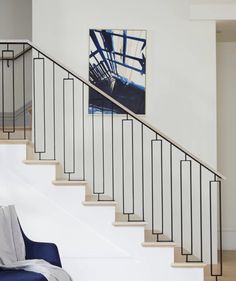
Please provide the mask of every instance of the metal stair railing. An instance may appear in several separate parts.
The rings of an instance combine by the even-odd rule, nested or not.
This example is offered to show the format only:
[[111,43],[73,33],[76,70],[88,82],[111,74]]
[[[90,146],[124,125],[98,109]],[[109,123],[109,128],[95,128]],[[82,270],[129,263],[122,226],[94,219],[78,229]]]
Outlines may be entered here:
[[[187,262],[206,262],[210,264],[211,275],[217,278],[222,276],[222,240],[221,183],[224,178],[221,174],[177,143],[124,106],[116,100],[74,72],[27,40],[5,41],[0,41],[1,55],[1,125],[1,139],[24,139],[29,138],[28,131],[32,126],[33,132],[32,138],[34,145],[34,153],[38,155],[39,160],[59,160],[63,165],[63,171],[68,180],[88,180],[90,192],[97,197],[98,201],[117,200],[119,210],[128,221],[146,221],[154,239],[158,242],[176,241],[180,246],[181,252]],[[101,105],[101,113],[97,113],[96,102]],[[21,117],[15,118],[20,107],[22,112]],[[107,103],[112,110],[107,114],[106,107]],[[33,118],[31,125],[31,101]],[[92,110],[88,111],[89,104]]]

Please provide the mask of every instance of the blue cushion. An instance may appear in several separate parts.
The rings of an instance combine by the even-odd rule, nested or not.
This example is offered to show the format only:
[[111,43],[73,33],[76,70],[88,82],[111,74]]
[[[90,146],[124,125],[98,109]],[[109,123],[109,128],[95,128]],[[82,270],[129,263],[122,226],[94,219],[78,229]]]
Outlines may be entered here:
[[[61,267],[61,263],[59,253],[56,245],[51,243],[45,243],[35,242],[31,240],[26,237],[23,231],[22,230],[22,234],[24,239],[26,250],[26,259],[43,259],[52,264]],[[1,270],[1,267],[0,269],[0,281],[47,281],[47,279],[42,275],[38,273],[30,272],[22,270]]]
[[38,273],[30,272],[22,270],[5,270],[4,271],[0,271],[0,280],[3,281],[47,281],[47,279],[42,275]]
[[26,250],[26,259],[42,259],[50,263],[55,266],[62,267],[59,254],[58,249],[56,245],[52,243],[48,243],[36,242],[29,239],[24,233],[22,229],[21,229],[25,244]]

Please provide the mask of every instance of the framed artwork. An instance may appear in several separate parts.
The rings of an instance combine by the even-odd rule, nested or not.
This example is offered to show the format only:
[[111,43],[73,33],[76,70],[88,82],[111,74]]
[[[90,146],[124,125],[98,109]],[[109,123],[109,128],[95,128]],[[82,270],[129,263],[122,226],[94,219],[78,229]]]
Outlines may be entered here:
[[[89,64],[89,79],[91,83],[137,114],[145,114],[145,102],[146,66],[146,30],[140,30],[96,29],[90,29],[90,41]],[[111,113],[111,112],[119,114],[123,113],[122,110],[115,106],[109,101],[98,94],[93,89],[89,89],[89,113]]]

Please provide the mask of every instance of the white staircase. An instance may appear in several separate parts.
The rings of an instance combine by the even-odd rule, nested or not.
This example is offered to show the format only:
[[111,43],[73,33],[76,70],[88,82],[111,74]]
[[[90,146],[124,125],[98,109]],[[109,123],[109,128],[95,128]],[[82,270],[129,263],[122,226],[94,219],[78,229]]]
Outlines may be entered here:
[[71,275],[74,281],[134,281],[151,281],[155,280],[164,281],[204,281],[204,263],[177,263],[174,259],[174,243],[145,242],[145,222],[138,223],[116,221],[116,202],[92,202],[85,199],[93,199],[86,192],[86,181],[69,182],[61,179],[55,169],[61,170],[60,163],[56,161],[39,161],[25,158],[30,157],[29,148],[31,144],[27,141],[1,141],[0,146],[0,204],[15,204],[23,228],[27,236],[34,240],[54,242],[58,245],[62,260],[63,266]]

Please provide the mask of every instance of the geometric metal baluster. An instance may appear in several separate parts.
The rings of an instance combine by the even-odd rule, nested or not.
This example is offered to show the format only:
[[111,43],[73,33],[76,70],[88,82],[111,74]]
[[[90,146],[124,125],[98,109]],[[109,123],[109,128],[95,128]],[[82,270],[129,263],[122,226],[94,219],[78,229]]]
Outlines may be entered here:
[[115,180],[114,163],[114,117],[113,108],[113,104],[111,101],[111,111],[112,109],[111,116],[111,139],[112,137],[111,144],[111,153],[112,161],[111,166],[112,164],[111,172],[112,172],[111,176],[112,180],[112,201],[116,200],[115,199]]
[[[103,153],[105,153],[104,149],[105,151],[104,144],[104,99],[102,99],[103,103],[102,101],[102,127],[101,131],[102,137],[101,135],[102,139],[102,191],[103,189],[102,194],[105,194],[105,154]],[[98,194],[98,201],[101,199],[99,198],[100,194]]]
[[200,163],[199,167],[199,171],[200,185],[199,189],[200,187],[200,262],[203,262],[203,221],[202,217],[203,215],[203,211],[202,194],[202,166]]
[[34,152],[39,154],[39,160],[41,160],[41,154],[46,152],[46,133],[45,100],[45,66],[44,59],[43,57],[39,57],[39,53],[38,52],[38,57],[33,59],[33,85],[34,107]]
[[54,141],[53,148],[53,157],[54,155],[53,159],[56,160],[56,103],[55,98],[56,100],[55,93],[55,89],[56,91],[55,86],[55,64],[53,61],[53,68],[52,70],[53,74],[52,72],[53,80],[52,78],[53,88],[52,87],[53,94],[52,92],[53,96],[53,143]]
[[15,80],[14,75],[15,77],[14,68],[14,50],[9,50],[9,44],[7,44],[7,50],[2,50],[2,124],[3,132],[8,134],[8,139],[10,139],[10,134],[15,132]]
[[94,101],[93,103],[91,99],[92,104],[91,105],[92,109],[91,113],[92,117],[91,119],[92,125],[91,124],[92,134],[91,136],[92,140],[92,182],[93,190],[93,194],[97,194],[96,190],[96,186],[95,171],[95,145],[94,138],[95,132],[94,115]]
[[[130,215],[134,214],[135,203],[134,200],[134,159],[133,138],[133,121],[132,119],[128,119],[128,115],[127,113],[126,118],[127,119],[122,119],[122,180],[123,200],[123,214],[129,215],[128,216],[128,221],[130,221]],[[125,123],[130,123],[130,128],[131,138],[129,139],[125,142],[126,138],[124,126]],[[129,151],[131,154],[129,158],[130,160],[131,158],[131,167],[126,167],[127,163],[126,164],[125,158],[127,161],[127,154],[124,153]],[[131,201],[131,206],[128,206],[129,211],[126,211],[127,200],[125,200],[125,192],[128,192],[129,196],[127,196]],[[126,182],[128,179],[131,174],[130,182],[131,192],[127,189],[127,185]],[[132,142],[131,143],[131,151],[127,144],[128,141]]]
[[63,78],[63,120],[64,120],[63,124],[64,146],[64,173],[68,175],[70,181],[71,179],[71,174],[76,172],[75,171],[75,132],[74,111],[74,78],[70,78],[68,73],[68,78]]
[[[162,145],[162,140],[158,139],[158,135],[156,133],[156,139],[152,139],[151,142],[151,184],[152,210],[152,234],[155,234],[157,237],[157,241],[159,241],[159,235],[162,235],[164,232],[164,221],[163,202],[163,172]],[[158,172],[158,176],[160,183],[159,181],[160,193],[160,198],[154,196],[154,165],[157,161],[154,162],[154,143],[157,143],[155,142],[160,143],[160,153],[158,158],[160,161],[160,171],[158,171],[157,170],[155,174],[156,176]],[[159,214],[157,213],[161,213],[161,215],[157,217],[160,218],[161,216],[161,228],[156,233],[155,224],[155,214]],[[155,212],[155,206],[156,204],[159,208],[158,207],[159,212]],[[159,199],[160,201],[160,206],[158,206],[159,205],[154,203]],[[159,188],[157,184],[156,189]],[[156,200],[154,199],[157,198]]]
[[[180,198],[181,218],[181,254],[186,256],[186,262],[190,261],[189,260],[189,255],[193,255],[193,222],[192,203],[192,161],[187,159],[187,155],[185,153],[185,160],[180,160]],[[186,234],[184,230],[184,219],[183,208],[184,210],[183,201],[183,185],[185,184],[183,176],[183,163],[189,163],[189,184],[188,182],[189,189],[189,208],[190,208],[189,212],[190,218],[189,217],[190,223],[189,221],[190,227],[189,225],[190,231],[190,251],[188,251],[184,252],[184,240],[187,235]]]
[[145,221],[145,186],[144,181],[145,183],[144,174],[144,142],[143,144],[144,140],[144,136],[143,133],[144,127],[142,123],[140,123],[141,127],[141,154],[142,176],[142,221]]
[[81,179],[85,180],[86,174],[85,176],[86,171],[85,164],[86,159],[85,158],[85,118],[84,114],[85,116],[84,105],[84,83],[82,83],[82,155],[83,171],[83,178]]
[[170,197],[171,211],[170,209],[171,215],[171,233],[170,242],[173,242],[174,237],[173,236],[173,153],[172,149],[173,149],[171,142],[170,144]]
[[23,131],[24,135],[24,139],[26,139],[26,87],[25,82],[26,84],[25,75],[25,52],[24,54],[25,48],[25,44],[23,44],[23,70],[22,68],[23,74],[23,119],[24,133]]
[[[223,272],[223,267],[222,248],[222,215],[221,196],[221,181],[217,180],[217,176],[218,175],[214,174],[214,180],[209,181],[209,197],[210,217],[210,264],[211,276],[214,276],[218,281],[218,277],[222,276]],[[213,185],[217,185],[218,187],[218,192],[217,196],[219,201],[218,204],[217,208],[219,212],[219,242],[220,246],[219,253],[219,260],[220,268],[217,273],[214,272],[213,265],[213,239],[214,241],[212,229],[213,228],[212,223],[213,225],[212,218],[212,196],[213,190],[212,192]],[[217,236],[216,246],[217,248],[217,244],[218,238]],[[217,253],[216,255],[218,255],[218,249],[216,249]]]

